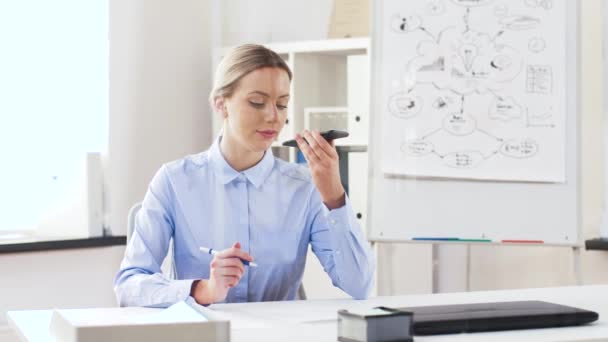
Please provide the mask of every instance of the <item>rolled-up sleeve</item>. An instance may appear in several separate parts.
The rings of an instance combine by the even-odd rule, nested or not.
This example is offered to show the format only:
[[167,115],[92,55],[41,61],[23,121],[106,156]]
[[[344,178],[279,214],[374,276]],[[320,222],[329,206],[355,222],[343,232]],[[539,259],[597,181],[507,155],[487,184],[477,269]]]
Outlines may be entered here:
[[161,265],[168,252],[169,245],[174,229],[173,219],[174,215],[174,195],[164,165],[156,174],[151,182],[135,221],[135,228],[128,245],[119,271],[114,280],[114,289],[120,306],[147,306],[164,307],[188,298],[193,280],[172,280],[161,274]]
[[374,256],[369,244],[364,236],[360,226],[354,214],[349,198],[345,195],[345,205],[340,208],[329,210],[322,202],[319,195],[315,190],[312,195],[310,202],[311,241],[312,249],[315,254],[332,280],[332,283],[356,299],[364,299],[368,297],[372,289],[376,264]]

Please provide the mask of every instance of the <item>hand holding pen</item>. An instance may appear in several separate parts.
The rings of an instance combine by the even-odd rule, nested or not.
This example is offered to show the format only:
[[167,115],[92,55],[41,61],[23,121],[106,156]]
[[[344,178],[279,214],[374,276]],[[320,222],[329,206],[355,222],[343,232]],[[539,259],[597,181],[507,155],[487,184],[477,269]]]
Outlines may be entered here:
[[210,264],[210,281],[216,283],[227,290],[237,285],[245,271],[245,261],[249,263],[253,261],[253,257],[246,252],[242,250],[239,242],[235,242],[232,247],[215,253],[212,249],[209,249],[214,256]]
[[[200,247],[200,249],[203,253],[207,253],[215,256],[216,255],[220,253],[220,252],[211,248],[204,247]],[[259,266],[257,264],[246,259],[242,258],[240,258],[241,262],[246,266],[255,267]]]

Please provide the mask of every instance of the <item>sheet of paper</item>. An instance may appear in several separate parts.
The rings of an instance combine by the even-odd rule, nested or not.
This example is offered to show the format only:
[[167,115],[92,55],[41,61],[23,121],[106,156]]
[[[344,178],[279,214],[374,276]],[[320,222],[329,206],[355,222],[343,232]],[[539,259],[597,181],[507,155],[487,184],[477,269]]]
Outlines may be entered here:
[[369,0],[335,0],[329,28],[329,38],[336,38],[355,37],[368,36],[369,32]]
[[131,322],[140,324],[159,323],[173,323],[196,322],[203,322],[209,320],[183,301],[181,301],[165,309],[157,312],[145,314],[130,318]]
[[429,0],[383,1],[383,10],[381,60],[375,61],[383,64],[382,89],[382,169],[384,173],[411,176],[516,181],[565,182],[566,130],[566,116],[578,113],[566,113],[568,98],[577,94],[567,94],[566,17],[566,1],[521,1],[455,0],[449,1]]
[[391,311],[387,311],[379,308],[375,308],[370,307],[366,308],[359,308],[346,310],[350,313],[360,316],[387,316],[393,314]]
[[[238,304],[212,308],[213,312],[223,315],[226,319],[230,319],[233,327],[238,328],[272,324],[279,322],[294,324],[294,323],[301,324],[301,323],[312,324],[336,321],[337,315],[336,302],[332,300],[315,302],[313,306],[305,301],[288,301],[270,305],[267,303],[250,303],[243,305]],[[339,305],[339,309],[364,309],[370,306],[362,302],[344,299],[343,305]],[[285,315],[286,310],[290,312],[290,315]]]

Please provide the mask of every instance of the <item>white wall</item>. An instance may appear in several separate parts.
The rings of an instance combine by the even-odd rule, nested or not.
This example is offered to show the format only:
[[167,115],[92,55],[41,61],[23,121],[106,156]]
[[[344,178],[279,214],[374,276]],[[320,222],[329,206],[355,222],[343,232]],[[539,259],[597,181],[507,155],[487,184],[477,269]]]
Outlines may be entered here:
[[[210,113],[206,98],[210,90],[211,78],[210,67],[211,15],[209,1],[189,0],[173,1],[151,0],[110,0],[110,122],[109,153],[105,168],[109,177],[108,205],[111,210],[109,220],[113,234],[125,234],[127,212],[132,204],[142,199],[150,179],[162,163],[206,149],[210,142]],[[124,253],[124,247],[112,247],[48,252],[8,254],[0,255],[0,282],[3,291],[0,295],[0,313],[10,309],[41,309],[57,307],[94,307],[116,305],[111,283]],[[8,337],[5,316],[1,313],[0,318],[0,341],[12,340],[14,336]]]
[[24,253],[4,254],[0,255],[0,281],[2,292],[0,296],[0,341],[8,341],[2,334],[8,324],[4,313],[9,310],[34,309],[70,308],[115,306],[116,302],[113,290],[112,283],[124,253],[124,246],[109,247]]
[[134,203],[142,200],[151,178],[162,164],[188,154],[203,151],[210,143],[210,110],[207,100],[211,85],[211,7],[209,1],[188,0],[176,1],[148,0],[110,0],[110,116],[109,159],[108,163],[109,185],[108,193],[110,214],[110,226],[114,234],[126,234],[125,226],[128,210]]
[[213,0],[221,3],[220,8],[222,21],[220,45],[229,46],[247,43],[263,43],[300,40],[314,40],[325,39],[327,36],[329,19],[331,14],[333,1],[325,0],[310,0],[304,1],[288,0]]

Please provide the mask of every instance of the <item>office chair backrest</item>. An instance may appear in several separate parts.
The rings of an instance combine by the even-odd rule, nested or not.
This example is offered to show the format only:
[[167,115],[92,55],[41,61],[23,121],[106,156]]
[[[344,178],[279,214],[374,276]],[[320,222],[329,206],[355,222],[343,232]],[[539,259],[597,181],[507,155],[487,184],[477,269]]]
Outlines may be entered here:
[[296,298],[298,300],[306,300],[307,298],[306,293],[304,288],[303,283],[301,283],[298,289],[298,292]]
[[[173,257],[174,253],[173,249],[173,239],[171,239],[167,255],[163,261],[161,265],[161,272],[171,279],[176,279],[175,263]],[[137,214],[142,207],[142,203],[140,202],[132,206],[128,213],[127,236],[127,244],[128,244],[134,232],[135,228],[135,221]]]
[[135,218],[138,212],[141,208],[142,207],[142,203],[140,202],[138,203],[137,203],[131,207],[128,213],[127,236],[127,243],[129,242],[135,228]]

